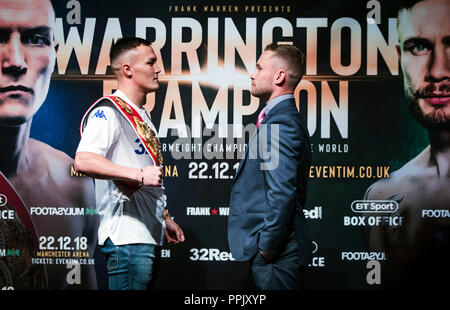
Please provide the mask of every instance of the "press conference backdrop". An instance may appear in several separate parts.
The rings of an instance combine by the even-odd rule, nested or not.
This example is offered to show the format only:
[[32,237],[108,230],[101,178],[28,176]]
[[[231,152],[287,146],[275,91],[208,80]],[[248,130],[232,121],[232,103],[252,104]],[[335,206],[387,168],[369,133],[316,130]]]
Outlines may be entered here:
[[[211,1],[182,0],[161,2],[134,0],[125,5],[122,1],[60,1],[55,3],[57,21],[55,36],[59,44],[56,63],[47,98],[33,119],[31,137],[44,142],[74,158],[80,136],[79,131],[80,121],[87,108],[99,97],[110,94],[117,85],[110,71],[108,53],[112,42],[123,36],[139,36],[152,41],[162,71],[159,76],[160,87],[154,95],[149,95],[146,106],[161,138],[164,161],[164,182],[170,213],[185,232],[186,242],[175,246],[164,244],[160,254],[160,269],[156,289],[236,289],[249,287],[248,263],[236,262],[230,252],[227,241],[227,226],[230,192],[234,175],[257,116],[264,103],[250,95],[250,76],[265,45],[272,42],[294,43],[306,53],[307,72],[295,92],[298,108],[306,117],[312,144],[312,162],[305,213],[313,241],[313,259],[305,274],[305,286],[312,289],[376,289],[380,285],[368,275],[373,269],[367,262],[387,260],[386,254],[369,249],[365,232],[367,228],[384,223],[390,226],[401,225],[401,217],[386,216],[393,206],[388,203],[373,206],[370,216],[363,215],[361,202],[368,187],[381,178],[385,178],[428,146],[426,131],[410,116],[404,98],[401,70],[395,45],[397,41],[395,1],[335,1],[327,0],[305,1]],[[69,288],[79,288],[85,279],[76,275],[76,267],[62,258],[78,261],[83,268],[89,265],[95,267],[97,288],[107,289],[106,263],[98,248],[90,252],[78,246],[79,239],[71,237],[60,242],[50,234],[39,238],[34,264],[59,264]],[[98,217],[94,206],[32,205],[31,218],[47,216],[57,223],[60,216],[83,217]],[[16,259],[4,248],[1,259]],[[65,172],[75,178],[86,178],[69,169]],[[134,151],[139,154],[145,152],[137,140]],[[242,128],[249,129],[245,136],[238,136]]]

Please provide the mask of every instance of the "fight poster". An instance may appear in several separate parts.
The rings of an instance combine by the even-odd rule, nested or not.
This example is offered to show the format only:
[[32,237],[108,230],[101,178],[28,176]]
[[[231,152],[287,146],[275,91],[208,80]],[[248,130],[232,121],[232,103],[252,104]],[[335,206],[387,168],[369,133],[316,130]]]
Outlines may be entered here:
[[[145,107],[157,129],[164,161],[163,173],[169,211],[184,232],[187,241],[178,245],[164,245],[159,253],[156,289],[245,289],[251,280],[248,263],[236,262],[228,248],[227,227],[232,180],[264,103],[250,94],[250,77],[265,46],[270,43],[295,44],[306,54],[306,73],[294,92],[298,110],[305,115],[311,139],[312,162],[304,211],[313,241],[313,258],[305,273],[305,287],[309,289],[371,290],[400,286],[410,281],[427,285],[419,279],[438,279],[449,272],[449,162],[448,149],[449,115],[448,20],[435,31],[447,31],[447,42],[437,36],[410,47],[400,46],[397,19],[401,1],[340,1],[184,0],[156,1],[134,0],[126,4],[118,0],[76,1],[57,0],[51,3],[55,13],[54,29],[14,37],[9,27],[25,27],[31,18],[49,17],[42,0],[24,1],[0,1],[0,49],[2,65],[0,92],[1,179],[0,192],[0,284],[1,290],[40,289],[108,289],[105,260],[97,244],[98,214],[96,210],[93,178],[77,174],[72,164],[80,138],[80,122],[86,110],[101,96],[109,95],[118,87],[109,64],[109,48],[118,38],[136,36],[151,41],[161,69],[158,90],[148,96]],[[411,111],[407,84],[420,75],[437,89],[428,90],[426,100],[436,107],[440,126],[427,127]],[[420,73],[422,60],[404,62],[398,57],[401,53],[430,53],[426,73]],[[16,103],[18,108],[8,108],[7,96],[18,99],[21,91],[29,101]],[[13,19],[5,13],[22,2],[27,4]],[[433,25],[434,17],[425,17],[432,6],[423,8],[415,23],[425,18]],[[423,268],[414,278],[404,261]],[[137,138],[134,151],[138,154],[146,151]],[[404,26],[406,32],[417,27],[412,23]],[[438,141],[430,151],[430,137]],[[53,35],[58,48],[53,48]],[[397,170],[402,175],[393,179]]]

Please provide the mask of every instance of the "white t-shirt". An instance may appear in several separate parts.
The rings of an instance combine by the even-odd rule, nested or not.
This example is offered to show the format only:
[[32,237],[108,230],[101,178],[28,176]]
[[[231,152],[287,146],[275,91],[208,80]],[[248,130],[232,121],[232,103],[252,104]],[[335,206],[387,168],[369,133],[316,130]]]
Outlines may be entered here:
[[[116,245],[139,243],[155,244],[162,245],[164,237],[165,222],[162,218],[163,212],[166,205],[166,199],[163,186],[159,187],[143,186],[130,196],[128,196],[121,192],[112,180],[95,179],[96,203],[98,212],[100,216],[100,222],[98,232],[98,243],[102,246],[108,237]],[[88,116],[87,124],[84,129],[77,152],[91,152],[102,156],[116,164],[136,168],[142,168],[154,164],[129,122],[115,107],[100,105],[93,109]],[[145,110],[137,107],[118,89],[113,95],[119,97],[132,106],[140,115],[143,120],[156,134],[156,130]]]

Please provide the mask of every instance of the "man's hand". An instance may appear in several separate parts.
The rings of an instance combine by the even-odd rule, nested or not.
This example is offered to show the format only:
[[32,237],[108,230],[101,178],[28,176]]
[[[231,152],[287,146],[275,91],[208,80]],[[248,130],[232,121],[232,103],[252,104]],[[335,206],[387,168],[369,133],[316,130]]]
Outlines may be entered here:
[[259,252],[262,257],[268,262],[271,262],[272,260],[272,256],[271,254],[260,249],[259,248]]
[[184,234],[181,228],[174,222],[170,216],[165,219],[166,226],[165,235],[167,240],[170,245],[170,243],[174,243],[176,244],[180,242],[184,242],[185,239]]
[[143,179],[143,184],[143,185],[150,186],[158,186],[158,187],[162,185],[162,168],[158,166],[151,166],[149,165],[142,169],[142,177],[144,178],[140,180],[142,182]]

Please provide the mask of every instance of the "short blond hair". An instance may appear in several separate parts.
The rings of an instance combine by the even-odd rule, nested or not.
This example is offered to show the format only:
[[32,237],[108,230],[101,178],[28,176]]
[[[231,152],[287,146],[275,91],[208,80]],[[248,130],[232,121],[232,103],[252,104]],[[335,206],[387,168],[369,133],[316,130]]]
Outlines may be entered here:
[[289,70],[290,81],[293,83],[291,85],[294,89],[301,80],[306,70],[305,57],[304,53],[297,46],[293,45],[283,45],[272,43],[265,47],[264,51],[273,51],[276,55],[282,59],[287,63]]

